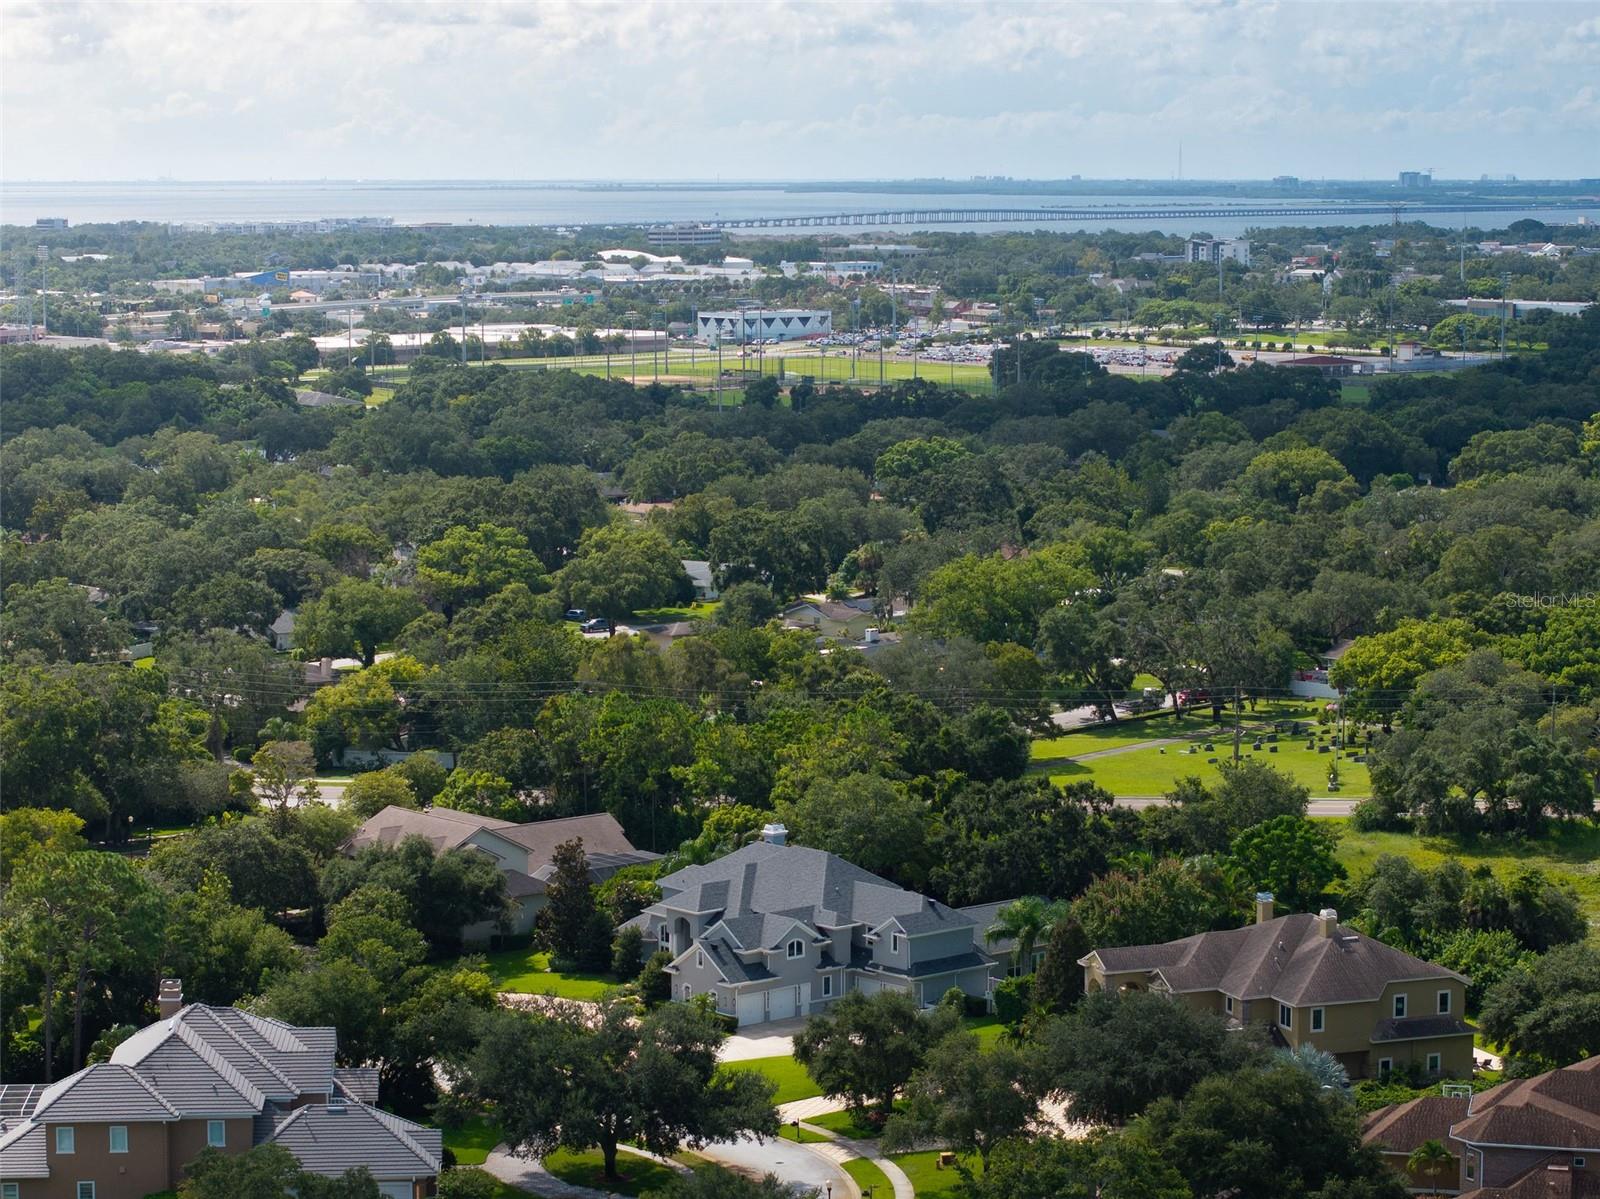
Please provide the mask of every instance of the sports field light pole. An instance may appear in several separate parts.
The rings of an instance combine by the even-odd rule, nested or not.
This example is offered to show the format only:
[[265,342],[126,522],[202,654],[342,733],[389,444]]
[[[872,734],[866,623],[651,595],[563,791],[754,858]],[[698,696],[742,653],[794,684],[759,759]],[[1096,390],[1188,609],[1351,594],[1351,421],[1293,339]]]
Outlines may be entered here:
[[629,323],[630,371],[630,383],[636,384],[637,378],[636,360],[637,354],[637,342],[636,338],[637,322],[640,314],[634,310],[625,311],[624,317]]
[[40,244],[36,250],[40,272],[40,300],[42,324],[42,337],[48,337],[47,277],[47,265],[49,253],[48,246]]

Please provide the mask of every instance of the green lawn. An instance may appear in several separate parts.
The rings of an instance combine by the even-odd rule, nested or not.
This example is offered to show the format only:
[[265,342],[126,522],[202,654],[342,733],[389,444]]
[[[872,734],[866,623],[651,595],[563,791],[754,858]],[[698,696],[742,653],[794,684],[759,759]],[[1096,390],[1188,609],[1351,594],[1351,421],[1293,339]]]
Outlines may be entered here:
[[707,619],[713,616],[720,605],[720,601],[696,602],[688,605],[670,606],[637,611],[628,623],[633,624],[656,624]]
[[[881,1128],[866,1120],[859,1121],[850,1111],[838,1111],[823,1114],[809,1119],[807,1123],[826,1129],[850,1140],[875,1140],[882,1136]],[[895,1106],[897,1110],[904,1108],[904,1100],[897,1100]]]
[[[1052,782],[1062,784],[1091,780],[1117,796],[1160,796],[1170,791],[1181,777],[1196,776],[1209,783],[1218,780],[1221,764],[1231,760],[1232,743],[1216,739],[1213,750],[1189,754],[1174,746],[1137,750],[1089,762],[1057,761],[1046,767]],[[1340,789],[1337,793],[1328,791],[1327,774],[1332,755],[1305,749],[1305,742],[1279,742],[1278,753],[1252,750],[1247,740],[1242,747],[1241,760],[1262,760],[1306,786],[1313,797],[1364,798],[1371,794],[1367,765],[1340,758]]]
[[1507,878],[1526,865],[1537,867],[1556,879],[1570,884],[1577,893],[1591,928],[1591,942],[1600,938],[1600,827],[1590,823],[1555,823],[1546,835],[1529,843],[1493,838],[1460,839],[1389,832],[1360,832],[1351,828],[1347,819],[1334,821],[1342,834],[1337,856],[1353,878],[1366,873],[1381,854],[1396,854],[1429,869],[1453,858],[1469,870],[1486,863],[1498,877]]
[[987,1049],[992,1047],[1005,1032],[1005,1027],[998,1016],[991,1015],[964,1018],[965,1028],[976,1035],[982,1048]]
[[799,1128],[797,1133],[796,1124],[781,1124],[779,1131],[780,1138],[802,1144],[826,1143],[830,1138],[805,1128]]
[[[962,1183],[961,1171],[952,1167],[939,1169],[939,1151],[921,1151],[899,1155],[893,1155],[889,1158],[904,1171],[910,1180],[918,1196],[946,1194],[954,1192]],[[977,1159],[973,1158],[967,1163],[970,1168],[977,1166]]]
[[889,1199],[893,1194],[893,1187],[880,1167],[870,1160],[862,1158],[855,1158],[843,1163],[842,1167],[856,1183],[865,1199]]
[[619,984],[608,974],[576,972],[564,973],[549,970],[549,955],[524,948],[500,951],[486,955],[489,973],[498,991],[550,995],[579,1000],[596,1000]]
[[780,1055],[771,1057],[726,1063],[723,1069],[736,1070],[757,1070],[776,1084],[777,1090],[773,1100],[776,1105],[821,1095],[821,1090],[801,1065],[790,1056]]
[[623,1151],[619,1152],[617,1169],[621,1179],[615,1183],[603,1180],[603,1159],[599,1149],[576,1151],[560,1149],[543,1159],[544,1166],[552,1175],[569,1185],[587,1187],[622,1195],[637,1196],[649,1191],[662,1189],[678,1177],[678,1171],[649,1159]]
[[475,1116],[463,1123],[459,1128],[443,1128],[443,1144],[454,1153],[457,1163],[464,1166],[481,1165],[489,1153],[502,1138],[498,1126],[484,1116]]

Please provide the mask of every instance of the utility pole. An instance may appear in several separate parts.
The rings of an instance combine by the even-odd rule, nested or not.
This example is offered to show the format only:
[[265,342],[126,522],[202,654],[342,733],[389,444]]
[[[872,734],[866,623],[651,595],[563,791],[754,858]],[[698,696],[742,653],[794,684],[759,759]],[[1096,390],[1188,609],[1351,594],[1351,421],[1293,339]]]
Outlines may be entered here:
[[1242,719],[1241,700],[1242,696],[1240,686],[1236,684],[1235,688],[1234,707],[1235,722],[1233,742],[1233,760],[1236,765],[1240,762],[1241,754]]
[[47,277],[46,272],[49,250],[46,245],[39,245],[36,250],[40,268],[40,293],[42,328],[42,336],[48,337]]
[[1502,283],[1502,316],[1500,336],[1500,356],[1503,361],[1506,354],[1506,339],[1511,299],[1509,295],[1511,277],[1509,273],[1503,273],[1501,277]]

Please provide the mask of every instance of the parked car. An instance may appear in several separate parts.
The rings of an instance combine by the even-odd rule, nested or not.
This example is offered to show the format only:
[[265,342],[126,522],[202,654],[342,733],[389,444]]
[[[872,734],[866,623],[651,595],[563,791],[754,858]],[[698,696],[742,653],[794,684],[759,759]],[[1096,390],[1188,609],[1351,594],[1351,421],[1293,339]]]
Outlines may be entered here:
[[582,621],[580,628],[583,633],[612,633],[614,629],[613,623],[609,618],[597,617]]
[[566,610],[564,614],[564,620],[579,623],[581,624],[588,619],[586,610],[575,608]]

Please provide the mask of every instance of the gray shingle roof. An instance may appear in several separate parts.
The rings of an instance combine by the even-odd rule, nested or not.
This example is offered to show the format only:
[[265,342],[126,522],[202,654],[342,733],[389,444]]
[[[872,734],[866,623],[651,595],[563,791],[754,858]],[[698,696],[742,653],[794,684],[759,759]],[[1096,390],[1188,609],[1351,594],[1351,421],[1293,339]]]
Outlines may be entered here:
[[1158,971],[1174,991],[1218,990],[1244,1000],[1271,998],[1294,1006],[1379,999],[1387,983],[1400,979],[1440,979],[1465,981],[1462,976],[1339,925],[1330,938],[1320,935],[1317,916],[1294,914],[1239,929],[1209,932],[1163,944],[1094,950],[1107,972]]
[[970,969],[987,968],[993,960],[973,950],[964,953],[913,963],[909,969],[881,965],[876,968],[885,972],[915,978],[919,978],[957,972]]
[[859,923],[875,929],[891,917],[910,920],[920,928],[972,927],[970,917],[894,885],[831,854],[814,849],[757,841],[711,863],[688,867],[657,880],[664,896],[662,906],[681,910],[722,912],[724,920],[752,915],[791,914],[816,928],[834,928]]
[[296,1109],[277,1125],[269,1139],[287,1147],[307,1171],[334,1178],[353,1168],[364,1166],[380,1181],[435,1176],[441,1168],[442,1133],[356,1102],[340,1105],[313,1104]]
[[159,1095],[145,1079],[127,1066],[111,1063],[98,1063],[56,1082],[42,1093],[32,1113],[34,1119],[53,1123],[96,1122],[169,1121],[177,1118],[177,1111]]
[[49,1177],[45,1125],[24,1121],[0,1134],[0,1177],[8,1181],[26,1178],[44,1178]]
[[697,943],[728,981],[735,983],[769,980],[776,977],[765,965],[747,963],[741,960],[731,947],[716,938],[706,938]]

